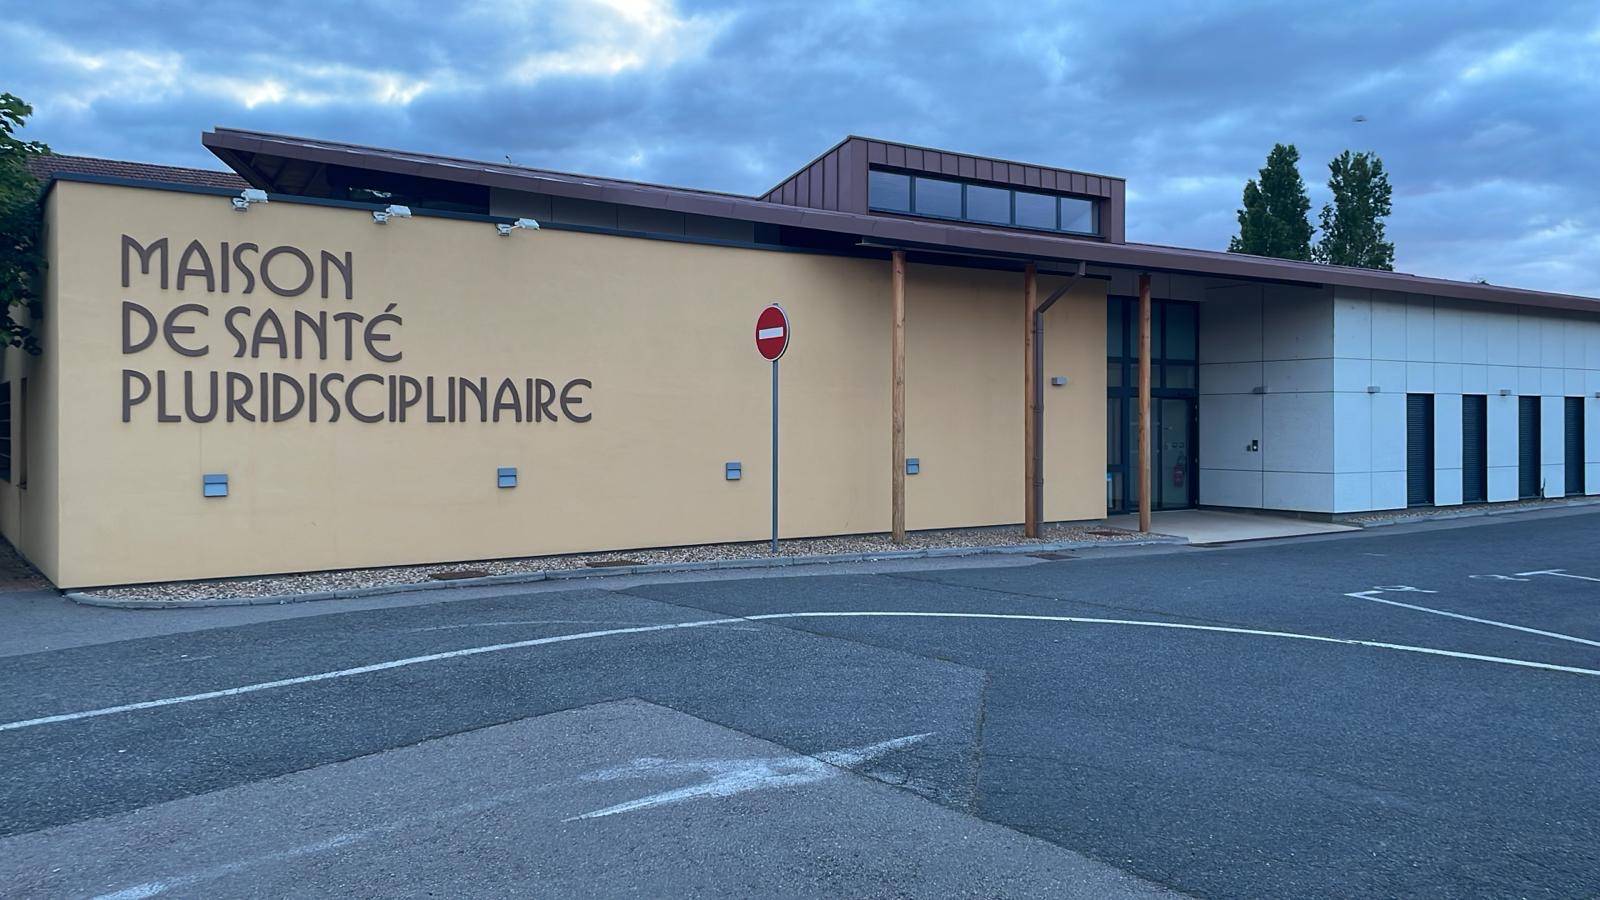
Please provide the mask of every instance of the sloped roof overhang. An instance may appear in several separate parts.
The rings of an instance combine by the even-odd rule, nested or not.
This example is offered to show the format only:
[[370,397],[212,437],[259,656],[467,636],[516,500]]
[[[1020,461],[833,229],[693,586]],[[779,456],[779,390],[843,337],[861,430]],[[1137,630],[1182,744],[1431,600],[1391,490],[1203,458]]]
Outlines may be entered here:
[[931,253],[965,254],[1058,263],[1084,262],[1092,266],[1218,278],[1318,286],[1326,285],[1600,313],[1600,300],[1578,296],[1372,270],[1139,243],[1115,244],[960,223],[884,215],[869,215],[788,206],[748,196],[557,172],[535,168],[257,132],[220,128],[202,135],[202,143],[251,184],[269,191],[282,191],[270,170],[286,161],[339,166],[474,185],[703,215],[853,236],[861,246],[905,246]]

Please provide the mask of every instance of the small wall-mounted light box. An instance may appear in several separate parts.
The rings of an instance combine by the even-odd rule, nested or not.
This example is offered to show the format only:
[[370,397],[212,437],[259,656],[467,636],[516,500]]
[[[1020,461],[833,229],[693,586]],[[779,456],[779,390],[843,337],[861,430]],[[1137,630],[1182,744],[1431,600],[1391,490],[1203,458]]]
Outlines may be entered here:
[[732,481],[737,481],[742,479],[742,464],[738,461],[725,462],[725,480]]
[[203,497],[225,497],[229,495],[229,478],[227,474],[203,474]]
[[497,484],[498,488],[515,488],[518,484],[518,471],[516,467],[497,467]]
[[1508,388],[1503,388],[1499,390],[1499,396],[1506,397],[1511,396],[1512,391]]
[[1372,394],[1381,393],[1381,386],[1377,385],[1368,385],[1366,389],[1367,393]]
[[1050,383],[1054,386],[1064,386],[1068,384],[1068,376],[1057,376],[1051,378]]
[[920,470],[920,459],[915,457],[908,457],[906,460],[906,475],[913,475],[919,474]]

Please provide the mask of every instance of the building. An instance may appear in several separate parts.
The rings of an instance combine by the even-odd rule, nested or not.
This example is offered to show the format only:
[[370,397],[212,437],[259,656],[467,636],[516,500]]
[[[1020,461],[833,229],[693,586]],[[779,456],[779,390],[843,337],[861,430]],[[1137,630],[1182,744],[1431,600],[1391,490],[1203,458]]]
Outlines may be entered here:
[[[761,197],[691,190],[220,128],[202,140],[235,174],[77,160],[51,162],[45,197],[49,270],[38,357],[7,351],[0,398],[0,528],[61,587],[762,539],[768,531],[769,367],[752,348],[755,314],[775,300],[791,315],[794,338],[782,363],[782,532],[786,537],[1099,518],[1112,511],[1203,505],[1324,515],[1600,492],[1600,302],[1592,298],[1127,242],[1122,179],[850,136]],[[1141,307],[1148,309],[1150,464],[1139,467]]]

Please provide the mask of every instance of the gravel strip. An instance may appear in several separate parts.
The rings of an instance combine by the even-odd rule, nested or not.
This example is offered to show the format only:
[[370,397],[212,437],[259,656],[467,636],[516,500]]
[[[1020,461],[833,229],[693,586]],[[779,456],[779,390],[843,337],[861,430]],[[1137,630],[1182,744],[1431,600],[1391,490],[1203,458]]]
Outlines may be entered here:
[[1570,498],[1539,499],[1439,507],[1426,507],[1361,514],[1339,517],[1335,522],[1368,527],[1432,520],[1497,515],[1546,509],[1554,509],[1600,505],[1600,497],[1576,497]]
[[282,575],[136,585],[86,590],[79,593],[92,599],[186,602],[217,599],[269,597],[357,589],[395,587],[434,581],[592,569],[599,575],[612,568],[642,565],[683,564],[850,554],[901,553],[907,551],[996,548],[1069,543],[1111,544],[1172,538],[1092,524],[1050,524],[1043,527],[1039,539],[1025,539],[1017,525],[910,532],[904,544],[896,544],[885,534],[781,540],[776,558],[766,542],[702,545],[671,548],[332,571]]

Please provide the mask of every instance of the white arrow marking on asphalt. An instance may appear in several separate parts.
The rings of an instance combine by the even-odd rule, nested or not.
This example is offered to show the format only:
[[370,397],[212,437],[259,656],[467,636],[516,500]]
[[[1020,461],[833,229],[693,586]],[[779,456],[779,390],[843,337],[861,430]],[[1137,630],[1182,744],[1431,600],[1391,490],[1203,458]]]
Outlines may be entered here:
[[1515,573],[1520,576],[1546,575],[1586,581],[1593,582],[1600,582],[1600,578],[1579,575],[1575,575],[1568,573],[1563,569],[1553,569],[1551,570],[1544,570]]
[[847,770],[922,741],[932,732],[901,737],[865,746],[828,751],[812,756],[713,759],[677,762],[653,757],[641,758],[626,766],[600,771],[584,776],[585,781],[608,781],[664,775],[694,774],[710,776],[708,780],[686,787],[659,793],[568,818],[563,821],[591,819],[678,803],[694,799],[727,797],[752,791],[805,785],[837,777]]
[[1151,628],[1266,637],[1378,649],[1492,663],[1548,671],[1600,677],[1600,670],[1417,646],[1276,631],[1170,622],[1020,614],[908,611],[831,611],[776,613],[584,632],[441,652],[243,686],[0,724],[0,732],[74,721],[141,710],[242,695],[272,689],[348,677],[450,659],[596,638],[726,625],[740,625],[755,621],[812,618],[934,618],[1047,622]]

